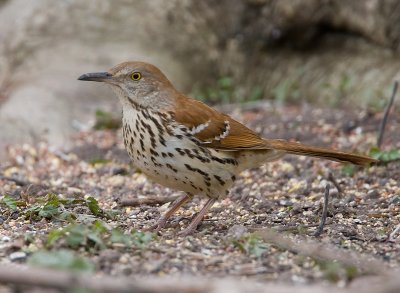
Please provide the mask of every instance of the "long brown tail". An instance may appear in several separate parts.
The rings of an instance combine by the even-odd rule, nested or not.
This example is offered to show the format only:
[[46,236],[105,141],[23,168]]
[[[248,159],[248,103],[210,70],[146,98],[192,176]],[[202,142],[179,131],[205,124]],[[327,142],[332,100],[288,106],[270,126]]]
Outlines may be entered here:
[[341,162],[346,162],[351,163],[357,165],[367,165],[378,161],[370,157],[351,153],[348,153],[330,149],[311,146],[304,145],[299,143],[278,139],[265,140],[269,146],[271,146],[275,149],[284,151],[291,154],[310,156],[318,157]]

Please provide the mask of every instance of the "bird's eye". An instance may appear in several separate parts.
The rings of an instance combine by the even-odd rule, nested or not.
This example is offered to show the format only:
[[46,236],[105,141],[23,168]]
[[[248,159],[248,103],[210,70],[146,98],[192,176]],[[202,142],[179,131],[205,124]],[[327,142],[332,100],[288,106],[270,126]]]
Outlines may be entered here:
[[141,75],[139,72],[134,72],[133,74],[132,72],[131,79],[135,81],[136,81],[140,80],[142,76]]

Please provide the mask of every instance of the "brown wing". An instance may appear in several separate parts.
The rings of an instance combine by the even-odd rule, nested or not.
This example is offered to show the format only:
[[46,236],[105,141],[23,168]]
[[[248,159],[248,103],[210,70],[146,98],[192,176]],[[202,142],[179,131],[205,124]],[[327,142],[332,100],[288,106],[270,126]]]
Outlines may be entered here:
[[193,136],[202,142],[204,146],[217,149],[230,150],[255,149],[263,149],[270,148],[266,142],[253,131],[231,118],[227,115],[220,113],[203,103],[186,97],[183,95],[177,98],[177,104],[179,105],[179,109],[175,109],[175,120],[184,125],[190,130],[192,131]]
[[240,123],[229,117],[228,115],[222,114],[201,102],[188,98],[182,95],[177,97],[177,103],[180,109],[174,109],[175,120],[179,123],[186,126],[198,140],[202,142],[204,146],[212,148],[231,151],[249,149],[274,149],[297,155],[313,156],[343,162],[348,162],[359,165],[364,165],[376,162],[376,160],[366,156],[338,151],[330,149],[304,145],[296,142],[291,142],[278,139],[263,139],[254,132]]

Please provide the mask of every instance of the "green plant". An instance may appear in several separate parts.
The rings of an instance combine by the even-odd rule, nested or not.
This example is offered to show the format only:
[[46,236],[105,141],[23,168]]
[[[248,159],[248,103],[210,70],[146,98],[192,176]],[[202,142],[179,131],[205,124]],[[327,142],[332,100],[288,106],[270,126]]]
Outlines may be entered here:
[[353,176],[355,174],[356,170],[356,166],[355,166],[351,164],[344,164],[341,169],[341,171],[344,175],[349,176]]
[[217,103],[227,103],[248,101],[252,101],[257,100],[261,98],[263,93],[261,87],[257,86],[253,87],[251,91],[246,94],[244,89],[235,86],[235,82],[233,78],[228,76],[226,76],[217,80],[217,83],[213,86],[208,87],[202,90],[195,89],[192,94],[195,98],[202,101],[206,101],[214,104]]
[[272,91],[272,95],[277,102],[281,104],[283,104],[289,101],[296,101],[299,99],[300,95],[300,86],[295,80],[287,78],[289,79],[284,79],[279,82]]
[[339,98],[340,99],[345,98],[351,91],[355,83],[353,78],[345,73],[344,72],[341,76],[337,89],[337,94]]
[[102,164],[106,164],[112,161],[104,158],[102,158],[98,157],[100,158],[95,158],[90,160],[89,163],[92,165]]
[[17,209],[18,202],[15,199],[8,195],[6,195],[3,197],[1,202],[6,205],[9,209],[13,211]]
[[353,279],[358,275],[358,271],[356,267],[352,266],[347,266],[341,263],[333,261],[318,261],[319,265],[327,280],[331,282],[335,283],[342,279],[349,281]]
[[249,255],[253,255],[257,257],[260,257],[264,252],[268,250],[268,247],[266,243],[258,236],[254,234],[246,234],[237,239],[233,240],[232,242],[234,246],[235,247],[239,249],[243,252]]
[[400,159],[400,149],[393,149],[384,151],[377,147],[374,147],[370,149],[369,155],[374,158],[383,162],[389,162],[393,161],[398,160]]
[[100,216],[101,215],[106,217],[109,215],[103,211],[98,205],[97,200],[92,197],[89,197],[85,199],[63,199],[59,198],[56,194],[49,194],[42,198],[38,198],[37,202],[22,212],[31,219],[39,220],[42,218],[52,219],[53,218],[61,220],[72,221],[76,219],[77,215],[73,213],[66,210],[65,207],[73,206],[77,205],[82,204],[88,207],[91,212],[96,216]]
[[68,211],[68,208],[74,207],[80,205],[86,206],[94,216],[99,216],[107,218],[113,218],[114,216],[110,211],[106,211],[100,208],[96,199],[92,197],[88,197],[84,199],[79,198],[65,199],[60,198],[58,195],[50,193],[45,196],[36,198],[36,202],[32,204],[22,201],[18,201],[7,195],[2,198],[1,203],[5,205],[10,211],[14,211],[18,210],[19,214],[32,220],[40,220],[43,218],[49,219],[54,219],[71,222],[75,221],[79,217],[75,213]]
[[135,247],[143,250],[147,244],[154,238],[154,234],[133,230],[129,233],[125,233],[119,228],[111,228],[103,222],[99,220],[95,220],[92,224],[77,224],[73,223],[61,229],[55,229],[50,231],[47,237],[46,246],[49,249],[55,247],[64,247],[76,249],[80,247],[84,248],[86,250],[101,250],[108,247],[112,247],[116,243],[121,244],[126,247]]
[[96,130],[105,129],[118,129],[121,125],[121,119],[118,117],[116,117],[111,113],[100,110],[96,110],[95,115],[96,121],[94,127]]
[[28,263],[35,266],[45,267],[50,268],[67,270],[72,271],[89,272],[93,272],[95,268],[93,264],[85,257],[75,255],[72,251],[66,250],[61,250],[57,251],[38,251],[32,254],[28,259]]
[[354,78],[345,73],[342,73],[337,81],[329,81],[322,83],[322,87],[324,90],[324,102],[329,105],[335,107],[339,106],[341,102],[347,100],[354,90],[355,82]]

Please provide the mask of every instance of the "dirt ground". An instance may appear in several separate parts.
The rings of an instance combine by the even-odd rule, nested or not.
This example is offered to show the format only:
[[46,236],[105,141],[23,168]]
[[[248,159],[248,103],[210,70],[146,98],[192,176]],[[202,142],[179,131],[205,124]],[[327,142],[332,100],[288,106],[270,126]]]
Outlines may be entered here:
[[[265,227],[272,228],[279,234],[297,242],[310,241],[335,248],[340,253],[354,252],[366,259],[377,261],[388,271],[398,269],[400,260],[400,239],[397,234],[400,223],[400,165],[399,160],[363,169],[344,166],[339,163],[303,157],[286,156],[282,159],[242,173],[226,198],[214,205],[195,234],[184,238],[177,236],[177,232],[187,225],[205,199],[197,198],[174,216],[169,226],[157,235],[139,233],[144,228],[151,225],[168,208],[168,203],[133,206],[122,206],[122,202],[131,199],[143,199],[150,197],[177,196],[181,193],[150,182],[130,164],[122,143],[121,130],[91,130],[72,137],[75,146],[70,150],[60,150],[43,143],[36,146],[8,146],[9,160],[0,165],[0,195],[2,199],[0,221],[0,264],[10,267],[22,266],[40,251],[72,250],[74,254],[85,258],[96,275],[147,277],[152,276],[200,276],[220,279],[226,277],[266,284],[270,282],[299,285],[319,285],[346,288],[358,280],[375,274],[354,265],[343,264],[332,259],[324,260],[289,249],[267,241],[254,232]],[[292,139],[306,143],[366,153],[376,142],[377,130],[383,114],[349,110],[317,109],[305,105],[285,107],[261,107],[244,111],[235,110],[229,113],[266,137]],[[400,148],[400,114],[393,113],[388,120],[383,149]],[[69,225],[93,225],[97,220],[101,221],[103,232],[96,232],[97,241],[88,231],[85,239],[71,243],[72,230],[56,233]],[[320,237],[312,236],[319,224],[324,200],[325,185],[331,185],[327,221]],[[76,201],[56,201],[50,212],[42,208],[49,204],[48,193],[56,194],[56,198]],[[132,238],[117,238],[106,233],[115,228]],[[4,197],[15,200],[16,207],[5,203]],[[94,208],[88,202],[92,196],[99,206]],[[11,288],[3,285],[0,289],[7,290]],[[49,241],[49,232],[55,237]]]

